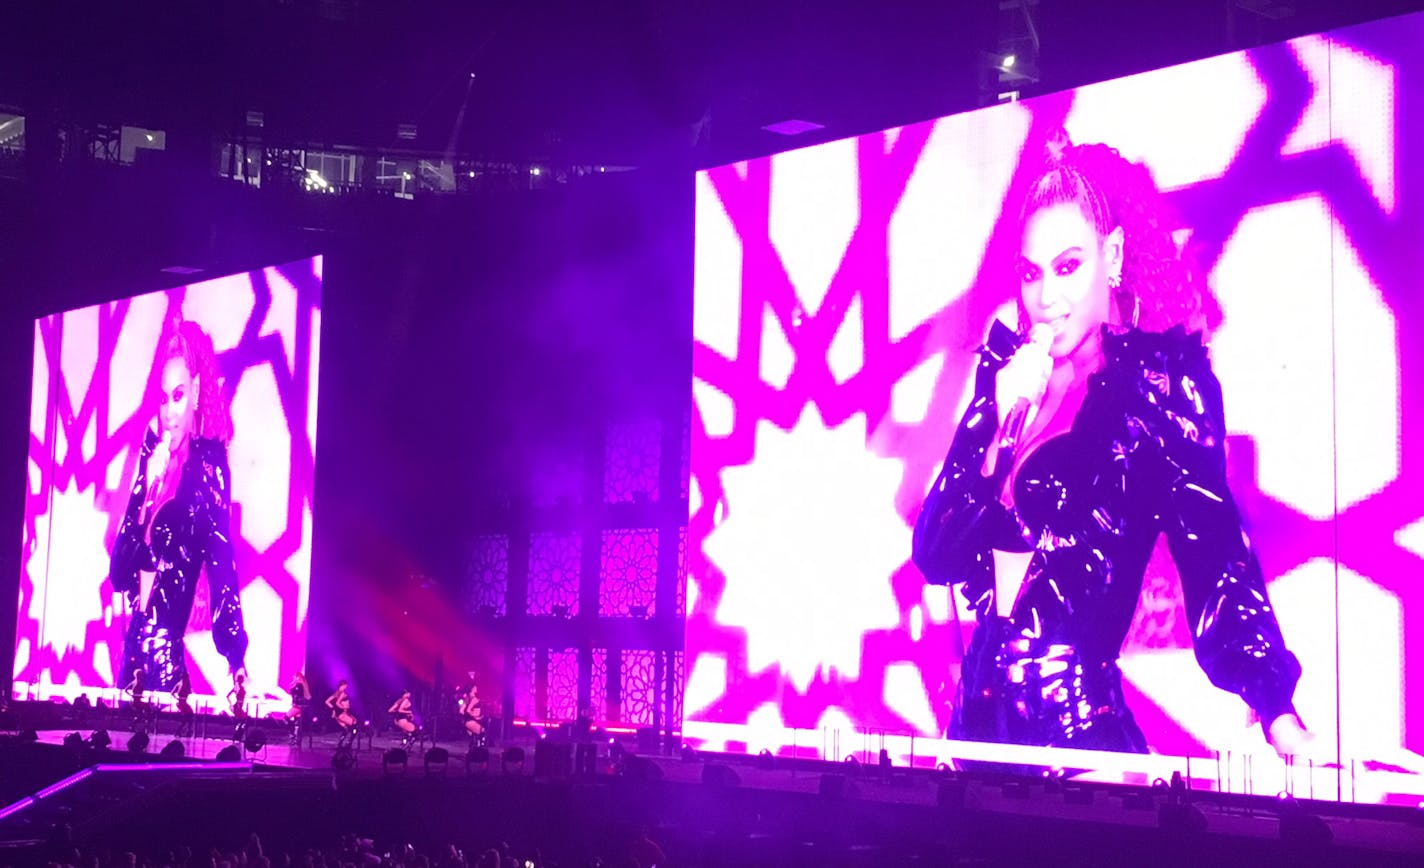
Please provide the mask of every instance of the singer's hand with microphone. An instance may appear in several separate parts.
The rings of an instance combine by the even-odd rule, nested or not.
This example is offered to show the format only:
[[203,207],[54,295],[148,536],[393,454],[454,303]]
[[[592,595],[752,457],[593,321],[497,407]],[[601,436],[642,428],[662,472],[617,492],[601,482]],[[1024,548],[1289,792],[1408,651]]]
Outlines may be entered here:
[[1053,365],[1049,352],[1054,336],[1051,327],[1043,323],[1036,323],[1030,331],[1028,341],[1017,350],[996,376],[996,397],[1001,432],[1012,418],[1019,429],[1026,425],[1029,413],[1042,399],[1046,391]]
[[165,430],[152,452],[147,461],[146,486],[148,497],[152,500],[155,484],[164,477],[171,456],[172,433]]

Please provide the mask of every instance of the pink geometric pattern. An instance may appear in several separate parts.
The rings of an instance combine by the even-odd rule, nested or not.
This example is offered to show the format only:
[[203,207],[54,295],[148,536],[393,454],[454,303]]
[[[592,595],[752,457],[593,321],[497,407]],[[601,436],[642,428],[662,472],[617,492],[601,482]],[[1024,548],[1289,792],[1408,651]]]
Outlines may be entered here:
[[578,672],[577,650],[569,649],[551,650],[549,658],[548,697],[547,720],[564,722],[573,720],[577,717]]
[[[153,360],[164,324],[178,315],[197,322],[213,339],[235,428],[229,452],[232,481],[231,523],[242,607],[250,645],[246,660],[249,689],[263,712],[279,710],[290,701],[282,688],[304,664],[309,593],[322,259],[314,258],[37,319],[29,458],[14,676],[16,695],[43,698],[113,689],[129,611],[108,583],[109,553],[134,478],[142,433],[155,425],[158,391]],[[231,687],[226,664],[216,653],[207,625],[196,619],[186,636],[187,663],[197,704],[205,704]]]
[[566,609],[569,617],[577,616],[578,610],[582,541],[578,533],[539,532],[530,535],[528,583],[528,614],[533,615],[553,615],[556,607]]
[[656,501],[658,494],[661,445],[661,425],[656,419],[633,422],[618,423],[608,426],[605,444],[604,499],[607,503],[626,503],[641,499]]
[[624,650],[621,656],[620,682],[621,692],[620,721],[628,725],[653,725],[658,692],[654,676],[655,668],[655,652],[640,650]]
[[[974,349],[996,315],[1012,319],[1018,197],[1034,172],[1045,136],[1064,125],[1075,142],[1106,142],[1151,170],[1181,218],[1176,235],[1195,257],[1224,310],[1211,353],[1225,393],[1231,485],[1266,575],[1285,637],[1306,668],[1295,702],[1308,726],[1347,756],[1381,758],[1424,750],[1424,682],[1404,676],[1424,666],[1424,592],[1412,578],[1424,567],[1419,491],[1424,490],[1424,365],[1417,227],[1424,219],[1424,177],[1397,168],[1424,162],[1424,137],[1403,134],[1424,124],[1423,14],[1421,14],[698,173],[687,606],[687,721],[755,729],[763,744],[782,726],[943,736],[951,714],[959,657],[973,623],[943,588],[929,587],[908,560],[910,531],[966,400]],[[1122,656],[1130,704],[1156,752],[1183,755],[1266,747],[1242,703],[1210,686],[1193,659],[1175,571],[1158,552]]]
[[634,529],[630,530],[606,530],[602,532],[602,550],[600,567],[599,612],[603,617],[651,617],[656,614],[655,607],[658,555],[658,531],[654,529]]

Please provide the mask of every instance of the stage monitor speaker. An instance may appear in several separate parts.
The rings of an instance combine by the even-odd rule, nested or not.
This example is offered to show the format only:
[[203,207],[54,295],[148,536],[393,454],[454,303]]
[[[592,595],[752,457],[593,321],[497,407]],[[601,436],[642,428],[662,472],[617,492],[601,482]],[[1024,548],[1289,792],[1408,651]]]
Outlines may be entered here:
[[136,732],[127,740],[127,750],[131,753],[140,754],[146,752],[150,742],[150,738],[146,732]]
[[832,800],[838,800],[853,797],[856,793],[855,784],[846,775],[831,773],[821,775],[819,786],[819,792],[822,797]]
[[228,745],[219,751],[215,758],[217,762],[233,763],[241,761],[241,754],[238,745]]
[[244,739],[244,747],[250,753],[255,753],[260,751],[267,745],[267,738],[265,733],[261,729],[249,728]]
[[534,773],[536,777],[555,778],[569,777],[573,769],[573,744],[564,740],[541,739],[536,743],[534,751]]
[[624,766],[624,773],[627,778],[641,782],[648,782],[662,780],[664,776],[662,769],[655,761],[645,757],[632,755],[627,757]]
[[160,753],[160,757],[170,760],[175,760],[182,759],[185,755],[185,748],[182,742],[176,739],[167,743]]
[[730,766],[712,763],[703,766],[701,777],[703,784],[709,787],[718,788],[733,788],[740,785],[740,779],[736,772]]

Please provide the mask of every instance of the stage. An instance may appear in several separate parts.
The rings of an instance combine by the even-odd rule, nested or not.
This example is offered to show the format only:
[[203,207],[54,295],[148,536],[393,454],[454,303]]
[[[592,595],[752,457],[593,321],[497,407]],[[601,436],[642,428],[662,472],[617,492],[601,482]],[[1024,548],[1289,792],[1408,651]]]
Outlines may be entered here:
[[[639,754],[630,734],[576,740],[522,726],[479,747],[453,732],[403,749],[397,732],[372,730],[343,752],[337,732],[305,732],[295,745],[279,721],[253,722],[240,742],[228,716],[194,720],[192,734],[177,736],[165,715],[153,720],[145,750],[129,749],[137,733],[115,717],[107,726],[16,727],[29,715],[12,709],[0,750],[6,757],[0,835],[12,847],[38,846],[62,824],[77,838],[141,841],[149,822],[171,831],[176,815],[197,842],[233,831],[221,818],[246,817],[254,827],[299,840],[303,835],[384,834],[431,841],[513,838],[536,842],[557,836],[573,852],[636,828],[650,828],[689,864],[725,864],[691,857],[712,852],[734,864],[884,864],[886,859],[949,851],[966,855],[1008,852],[1027,860],[1056,852],[1054,841],[1073,837],[1084,854],[1145,853],[1166,838],[1205,858],[1271,853],[1310,844],[1313,862],[1363,864],[1424,855],[1424,816],[1419,809],[1188,791],[990,773],[887,767],[856,761],[831,762],[692,752]],[[98,728],[109,737],[108,749],[93,745]]]

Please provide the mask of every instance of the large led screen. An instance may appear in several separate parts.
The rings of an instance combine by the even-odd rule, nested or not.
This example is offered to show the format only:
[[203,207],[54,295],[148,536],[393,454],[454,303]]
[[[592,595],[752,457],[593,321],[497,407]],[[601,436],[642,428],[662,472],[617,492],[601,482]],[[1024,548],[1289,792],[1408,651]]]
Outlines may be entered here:
[[1194,757],[1277,753],[1395,773],[1419,769],[1424,737],[1424,600],[1415,579],[1424,567],[1424,454],[1420,447],[1424,260],[1424,17],[1411,15],[701,172],[696,177],[695,319],[685,734],[709,748],[844,753],[906,735],[934,762],[934,739]]
[[48,316],[36,321],[26,500],[13,693],[32,700],[88,694],[92,702],[137,688],[163,701],[184,694],[195,707],[225,710],[237,675],[244,675],[248,711],[262,714],[290,707],[283,688],[304,665],[310,576],[322,260],[314,258]]

